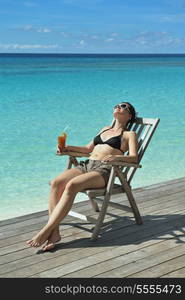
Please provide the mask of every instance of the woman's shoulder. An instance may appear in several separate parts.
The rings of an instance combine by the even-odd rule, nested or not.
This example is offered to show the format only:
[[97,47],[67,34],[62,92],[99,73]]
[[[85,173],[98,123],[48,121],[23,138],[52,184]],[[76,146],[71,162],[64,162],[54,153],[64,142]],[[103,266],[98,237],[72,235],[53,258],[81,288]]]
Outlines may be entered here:
[[135,137],[137,137],[137,135],[135,131],[131,131],[127,130],[123,132],[123,136],[126,138]]

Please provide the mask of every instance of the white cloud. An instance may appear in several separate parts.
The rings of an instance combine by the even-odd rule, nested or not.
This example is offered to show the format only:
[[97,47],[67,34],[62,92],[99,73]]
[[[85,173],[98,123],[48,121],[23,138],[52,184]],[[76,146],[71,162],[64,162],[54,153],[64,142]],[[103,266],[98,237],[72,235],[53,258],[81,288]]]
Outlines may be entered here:
[[60,34],[64,37],[69,37],[69,34],[65,32],[60,32]]
[[[181,13],[183,14],[171,14],[158,16],[157,18],[159,22],[163,22],[176,23],[184,23],[185,21],[185,13]],[[154,15],[153,18],[156,18]]]
[[100,39],[99,38],[99,36],[97,35],[93,35],[92,34],[91,39],[96,40]]
[[15,28],[22,31],[33,31],[41,33],[50,33],[52,30],[49,28],[39,27],[39,28],[35,26],[29,24],[21,27]]
[[76,43],[74,43],[74,47],[78,49],[85,47],[87,44],[85,41],[85,40],[82,39]]
[[85,43],[85,41],[84,40],[80,40],[79,44],[82,45],[86,44]]
[[76,46],[80,48],[86,47],[84,46],[95,47],[108,47],[113,49],[116,48],[122,49],[126,47],[127,48],[134,49],[135,46],[137,49],[150,50],[162,49],[165,47],[173,47],[173,49],[180,47],[185,47],[185,37],[177,37],[164,30],[158,31],[150,31],[144,30],[146,31],[141,31],[134,35],[126,36],[121,36],[121,33],[117,35],[118,34],[109,33],[109,35],[105,37],[101,36],[95,32],[91,35],[85,39],[81,38]]
[[0,49],[15,50],[33,49],[49,49],[62,48],[57,44],[44,45],[38,44],[21,44],[13,43],[11,44],[0,44]]
[[112,38],[108,38],[104,40],[107,42],[111,42],[115,40]]
[[18,29],[22,29],[24,31],[28,31],[33,30],[33,26],[31,25],[26,25]]
[[141,32],[137,35],[134,37],[126,39],[122,39],[122,43],[129,46],[144,46],[148,48],[152,48],[164,46],[174,46],[172,47],[181,46],[179,45],[184,46],[185,44],[185,38],[177,38],[173,36],[172,36],[167,32],[166,31],[156,32],[144,31],[146,32]]
[[118,35],[119,37],[119,34],[115,32],[110,34],[112,35],[111,36],[117,37]]
[[42,33],[50,33],[51,31],[51,29],[45,28],[40,28],[36,31]]

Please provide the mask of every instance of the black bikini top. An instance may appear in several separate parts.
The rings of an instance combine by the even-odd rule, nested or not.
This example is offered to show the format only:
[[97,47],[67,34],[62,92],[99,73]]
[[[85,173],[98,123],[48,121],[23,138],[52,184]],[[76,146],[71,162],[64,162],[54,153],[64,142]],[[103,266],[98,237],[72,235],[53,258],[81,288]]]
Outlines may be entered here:
[[94,145],[96,146],[98,144],[106,144],[112,147],[113,148],[117,148],[115,149],[122,150],[120,149],[121,147],[121,139],[124,129],[122,129],[122,131],[120,135],[116,136],[110,138],[105,141],[102,140],[101,135],[104,132],[110,129],[109,127],[108,129],[107,129],[103,131],[98,135],[94,138]]

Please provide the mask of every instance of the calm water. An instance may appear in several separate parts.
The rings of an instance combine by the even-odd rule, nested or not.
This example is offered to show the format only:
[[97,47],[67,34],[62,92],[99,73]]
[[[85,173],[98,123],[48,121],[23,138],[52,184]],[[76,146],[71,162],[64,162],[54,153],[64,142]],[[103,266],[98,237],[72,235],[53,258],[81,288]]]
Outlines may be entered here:
[[[49,188],[48,182],[65,169],[67,161],[66,157],[59,157],[55,155],[57,135],[68,125],[68,144],[75,145],[84,145],[90,141],[104,125],[109,125],[112,120],[112,107],[120,101],[130,101],[135,107],[140,116],[155,118],[159,117],[161,121],[157,130],[142,161],[143,168],[138,170],[132,182],[133,187],[143,186],[185,176],[185,158],[184,153],[185,141],[184,137],[185,119],[185,56],[111,55],[0,55],[0,118],[1,122],[0,131],[1,148],[0,163],[1,186],[0,199],[0,220],[40,210],[47,209]],[[76,201],[86,199],[84,195],[78,194]]]

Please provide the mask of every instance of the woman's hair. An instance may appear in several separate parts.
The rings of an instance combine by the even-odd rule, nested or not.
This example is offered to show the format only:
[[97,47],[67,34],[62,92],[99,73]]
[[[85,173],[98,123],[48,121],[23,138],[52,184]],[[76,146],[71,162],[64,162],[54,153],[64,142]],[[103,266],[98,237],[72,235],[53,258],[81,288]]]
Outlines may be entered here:
[[136,117],[136,112],[134,106],[128,102],[122,102],[120,103],[124,103],[129,105],[129,109],[132,116],[130,120],[127,122],[127,127],[129,123],[133,123],[135,121]]

